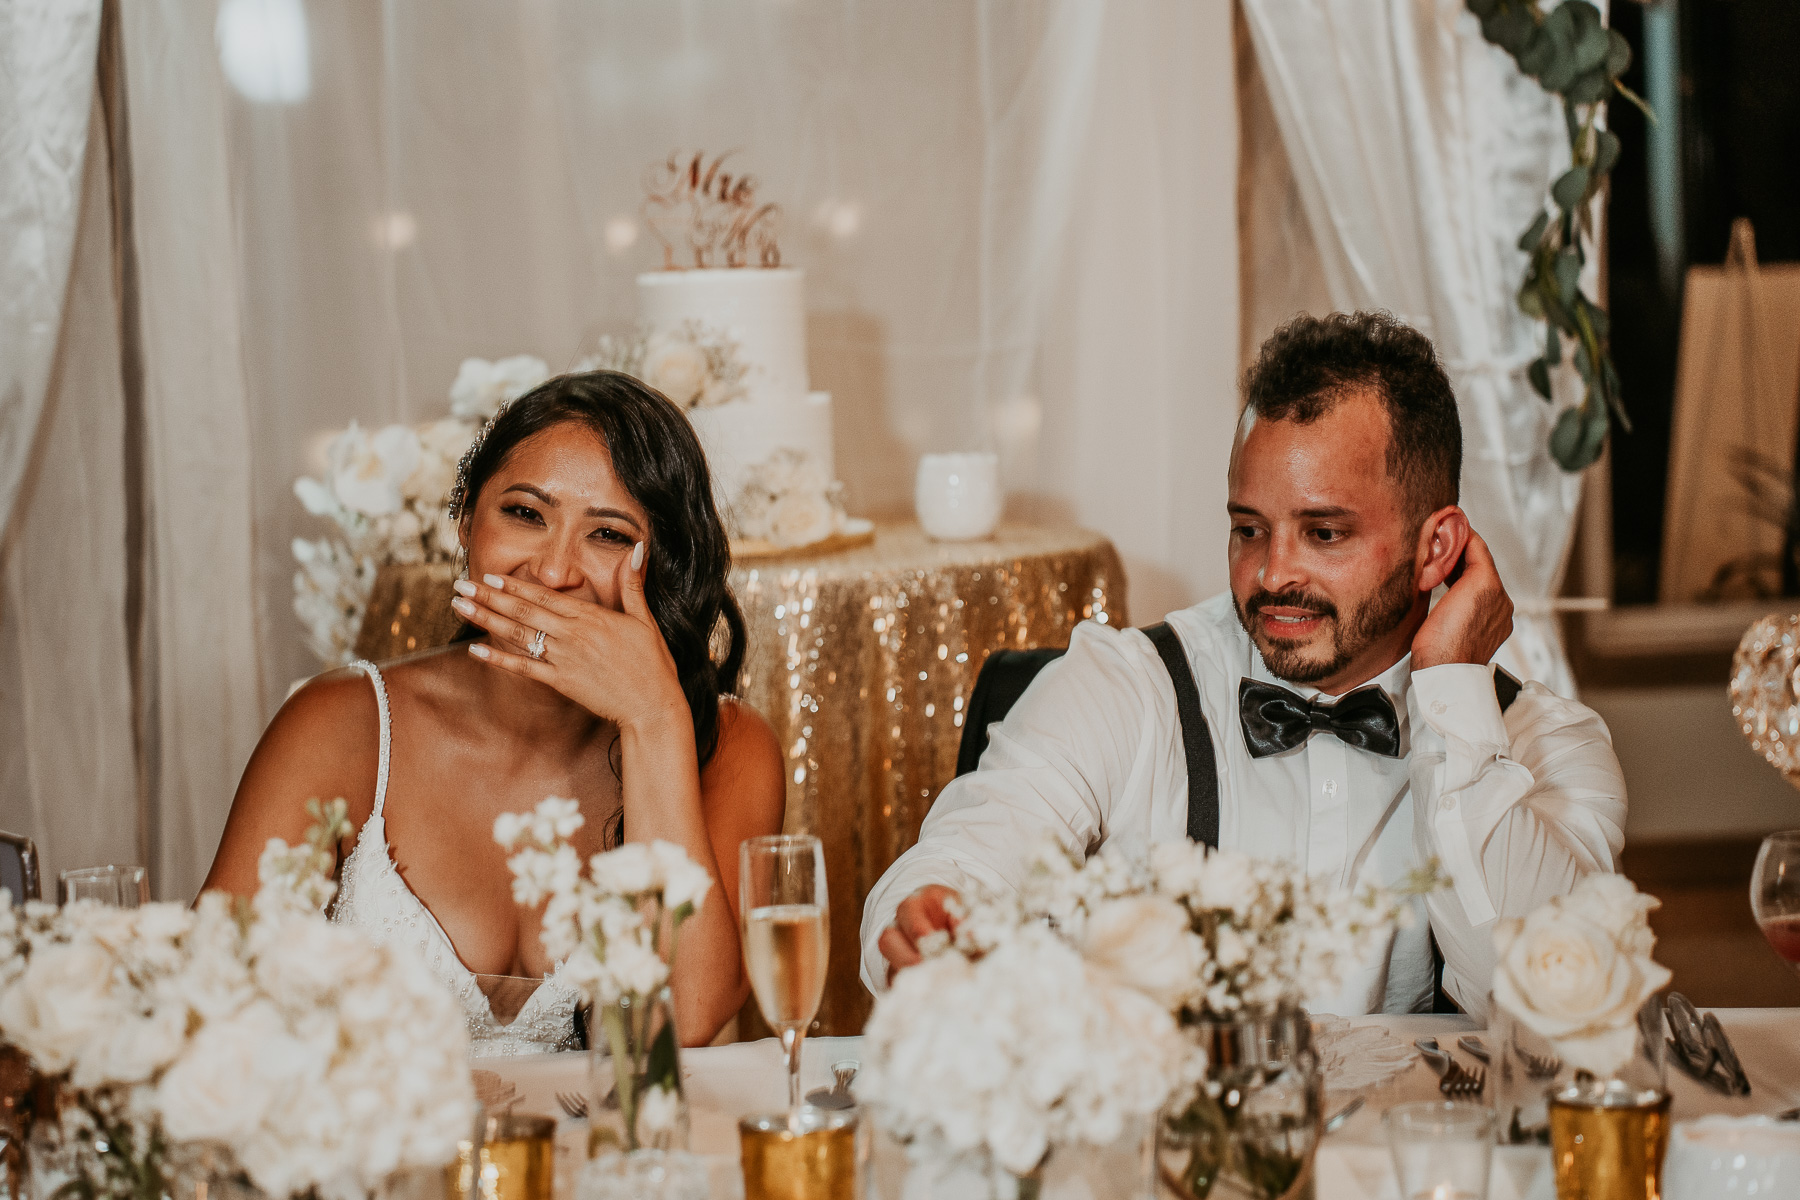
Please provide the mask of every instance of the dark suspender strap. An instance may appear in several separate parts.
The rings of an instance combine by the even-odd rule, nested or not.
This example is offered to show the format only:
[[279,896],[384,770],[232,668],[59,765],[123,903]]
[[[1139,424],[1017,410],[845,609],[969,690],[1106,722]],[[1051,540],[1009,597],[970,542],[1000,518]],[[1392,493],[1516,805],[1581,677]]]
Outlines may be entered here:
[[1187,766],[1188,790],[1187,832],[1191,839],[1214,848],[1219,845],[1219,784],[1213,742],[1202,708],[1200,694],[1186,652],[1174,630],[1165,622],[1143,629],[1159,653],[1174,685]]
[[1522,683],[1503,668],[1496,666],[1494,670],[1494,686],[1499,708],[1504,714],[1522,691]]

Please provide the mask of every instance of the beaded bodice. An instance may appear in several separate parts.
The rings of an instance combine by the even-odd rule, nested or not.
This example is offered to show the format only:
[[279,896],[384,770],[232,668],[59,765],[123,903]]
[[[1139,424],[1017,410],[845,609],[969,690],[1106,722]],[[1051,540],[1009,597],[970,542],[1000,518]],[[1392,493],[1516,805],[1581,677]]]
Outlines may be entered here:
[[383,678],[374,664],[361,660],[353,665],[367,674],[375,691],[380,723],[378,773],[373,809],[343,867],[332,919],[366,929],[382,944],[412,947],[461,1003],[470,1033],[472,1054],[477,1057],[534,1053],[574,1048],[575,987],[560,979],[560,967],[532,993],[510,1023],[500,1023],[478,977],[462,961],[440,923],[406,883],[394,863],[385,834],[384,808],[388,783],[391,746],[391,715]]

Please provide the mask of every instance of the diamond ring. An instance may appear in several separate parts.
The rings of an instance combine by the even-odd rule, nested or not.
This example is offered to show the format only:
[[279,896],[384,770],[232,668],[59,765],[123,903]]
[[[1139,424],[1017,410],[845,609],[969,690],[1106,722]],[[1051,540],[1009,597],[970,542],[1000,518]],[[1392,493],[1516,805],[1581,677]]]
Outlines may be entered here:
[[542,660],[545,650],[546,632],[539,629],[526,651],[533,660]]

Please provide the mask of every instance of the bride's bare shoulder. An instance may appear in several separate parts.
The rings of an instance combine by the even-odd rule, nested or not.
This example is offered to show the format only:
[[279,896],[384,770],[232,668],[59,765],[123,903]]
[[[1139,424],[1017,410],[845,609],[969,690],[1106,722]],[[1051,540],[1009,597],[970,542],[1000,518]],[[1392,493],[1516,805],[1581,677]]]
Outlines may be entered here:
[[771,725],[754,707],[735,697],[724,697],[720,701],[718,742],[714,753],[702,772],[702,804],[711,811],[717,806],[733,811],[735,821],[746,823],[758,833],[779,831],[785,804],[785,786],[781,746]]

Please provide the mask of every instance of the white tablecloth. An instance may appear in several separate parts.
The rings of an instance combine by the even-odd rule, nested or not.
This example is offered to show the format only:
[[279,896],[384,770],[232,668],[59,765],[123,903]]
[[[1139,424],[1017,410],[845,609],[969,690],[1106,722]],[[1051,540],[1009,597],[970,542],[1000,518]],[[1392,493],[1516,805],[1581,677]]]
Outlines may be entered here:
[[[714,1196],[719,1200],[742,1194],[736,1182],[737,1118],[748,1113],[780,1110],[785,1104],[785,1075],[779,1046],[772,1040],[683,1051],[683,1074],[691,1116],[690,1145],[695,1152],[715,1157]],[[1748,1098],[1727,1098],[1670,1069],[1673,1120],[1685,1120],[1712,1113],[1770,1114],[1800,1105],[1800,1009],[1718,1010],[1753,1084]],[[1421,1060],[1384,1086],[1366,1091],[1366,1105],[1322,1145],[1317,1164],[1318,1200],[1398,1200],[1381,1123],[1381,1112],[1397,1103],[1438,1098],[1436,1076]],[[576,1053],[482,1060],[479,1065],[502,1075],[519,1089],[517,1110],[563,1117],[555,1093],[585,1090],[585,1057]],[[1555,1200],[1548,1149],[1533,1147],[1502,1147],[1497,1154],[1489,1200]],[[1446,1046],[1474,1026],[1459,1016],[1360,1017],[1357,1021],[1378,1024],[1409,1043],[1415,1037],[1436,1036]],[[859,1038],[818,1038],[805,1044],[803,1083],[808,1090],[831,1083],[833,1062],[858,1058]],[[558,1150],[567,1158],[580,1153],[582,1125],[566,1121]],[[1329,1097],[1333,1108],[1343,1098]]]

